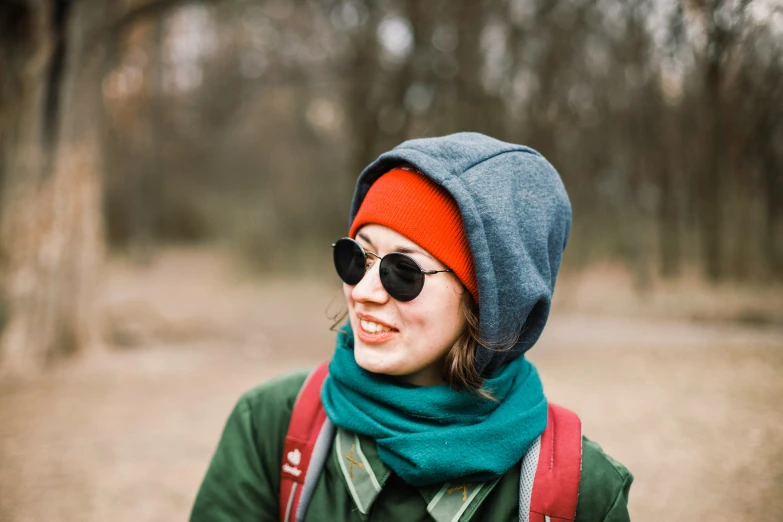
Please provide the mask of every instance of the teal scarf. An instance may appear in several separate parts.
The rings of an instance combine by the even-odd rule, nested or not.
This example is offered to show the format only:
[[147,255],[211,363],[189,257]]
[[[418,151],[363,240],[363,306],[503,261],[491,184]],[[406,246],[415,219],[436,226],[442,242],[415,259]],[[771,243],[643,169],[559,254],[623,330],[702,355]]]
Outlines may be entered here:
[[481,481],[497,478],[517,463],[547,425],[547,403],[539,376],[534,366],[522,356],[499,368],[483,385],[496,398],[497,402],[476,396],[465,391],[458,392],[446,385],[420,387],[404,384],[392,377],[369,372],[357,366],[353,352],[353,332],[348,324],[338,332],[336,349],[329,367],[330,374],[322,390],[322,400],[328,417],[339,427],[371,437],[376,441],[379,457],[406,482],[417,487],[454,480]]

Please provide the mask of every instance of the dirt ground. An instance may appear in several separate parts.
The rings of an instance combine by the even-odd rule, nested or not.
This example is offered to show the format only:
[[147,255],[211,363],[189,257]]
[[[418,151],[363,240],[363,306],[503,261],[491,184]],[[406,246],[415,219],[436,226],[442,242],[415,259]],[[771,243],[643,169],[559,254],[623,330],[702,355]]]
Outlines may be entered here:
[[[101,315],[106,345],[113,346],[61,364],[45,374],[22,383],[0,385],[0,522],[148,522],[185,520],[228,413],[242,391],[279,373],[316,364],[330,355],[333,340],[325,310],[339,310],[339,286],[292,279],[260,280],[238,275],[215,254],[172,251],[141,272],[118,260],[108,268]],[[556,308],[544,335],[529,356],[540,369],[549,398],[576,410],[583,419],[585,433],[631,469],[636,479],[631,491],[631,510],[634,521],[684,520],[693,521],[783,520],[783,327],[772,325],[748,327],[737,323],[693,323],[657,313],[652,316],[592,314],[573,306]]]

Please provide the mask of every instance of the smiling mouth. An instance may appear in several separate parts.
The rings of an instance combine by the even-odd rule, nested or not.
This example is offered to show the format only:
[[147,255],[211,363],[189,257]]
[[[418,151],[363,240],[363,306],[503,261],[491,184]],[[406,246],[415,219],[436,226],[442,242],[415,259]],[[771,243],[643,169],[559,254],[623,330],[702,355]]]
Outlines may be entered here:
[[360,324],[362,329],[367,332],[373,334],[382,333],[391,331],[391,328],[374,322],[363,319],[360,319]]

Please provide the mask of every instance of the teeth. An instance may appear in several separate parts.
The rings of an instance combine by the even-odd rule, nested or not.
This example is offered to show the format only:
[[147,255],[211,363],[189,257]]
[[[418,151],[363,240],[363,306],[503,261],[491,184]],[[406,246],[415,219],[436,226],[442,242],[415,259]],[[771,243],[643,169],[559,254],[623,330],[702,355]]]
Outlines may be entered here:
[[360,323],[363,329],[370,333],[376,333],[390,331],[390,328],[384,326],[377,323],[371,322],[372,321],[361,320]]

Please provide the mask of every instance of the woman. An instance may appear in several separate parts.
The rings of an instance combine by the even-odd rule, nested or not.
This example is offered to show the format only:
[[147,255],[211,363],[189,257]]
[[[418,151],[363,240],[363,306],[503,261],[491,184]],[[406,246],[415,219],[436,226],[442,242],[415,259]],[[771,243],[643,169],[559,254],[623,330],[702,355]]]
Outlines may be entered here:
[[[523,355],[536,342],[546,323],[557,273],[570,227],[570,204],[557,172],[541,155],[526,147],[505,143],[473,132],[409,141],[376,159],[359,177],[353,201],[349,234],[334,244],[335,267],[343,281],[349,321],[337,334],[337,344],[321,394],[322,405],[337,431],[307,505],[304,521],[520,520],[528,517],[520,496],[521,462],[548,426],[547,401],[536,370]],[[307,374],[298,373],[267,382],[244,395],[231,415],[195,503],[191,521],[278,521],[280,476],[284,440],[295,400]],[[585,437],[581,446],[581,463],[575,521],[629,521],[627,501],[632,475]]]

